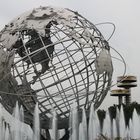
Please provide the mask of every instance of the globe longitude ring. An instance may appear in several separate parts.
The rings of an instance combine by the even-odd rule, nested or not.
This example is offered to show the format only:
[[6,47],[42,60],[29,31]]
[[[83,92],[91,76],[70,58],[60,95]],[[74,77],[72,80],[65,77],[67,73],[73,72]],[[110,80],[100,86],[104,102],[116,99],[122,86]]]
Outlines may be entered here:
[[110,52],[110,47],[108,43],[94,24],[93,24],[76,12],[67,9],[52,7],[39,7],[23,14],[16,18],[8,24],[5,27],[1,32],[0,39],[1,43],[0,52],[1,57],[0,64],[0,90],[1,102],[8,111],[12,112],[14,106],[17,100],[24,108],[25,116],[27,123],[32,118],[33,110],[36,102],[38,102],[42,127],[49,127],[49,123],[48,121],[52,115],[51,109],[54,108],[58,116],[59,127],[65,127],[65,123],[69,116],[70,111],[74,102],[75,102],[79,110],[83,106],[87,111],[93,102],[95,108],[99,107],[106,95],[110,87],[113,69]]

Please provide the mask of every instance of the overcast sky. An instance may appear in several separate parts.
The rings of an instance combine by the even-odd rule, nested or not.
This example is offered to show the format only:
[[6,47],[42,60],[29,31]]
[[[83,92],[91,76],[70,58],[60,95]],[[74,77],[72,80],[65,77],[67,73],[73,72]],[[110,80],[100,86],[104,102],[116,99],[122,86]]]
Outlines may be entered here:
[[[102,22],[113,22],[116,26],[116,31],[114,35],[109,42],[111,46],[117,50],[124,58],[127,64],[127,74],[133,75],[137,76],[138,82],[138,87],[134,89],[132,89],[132,100],[140,103],[140,87],[139,89],[140,81],[140,27],[140,1],[138,0],[10,0],[12,1],[6,0],[0,0],[0,28],[1,30],[4,26],[6,24],[15,17],[19,15],[28,10],[41,6],[50,6],[48,5],[54,6],[68,8],[78,12],[89,20],[94,24],[96,24]],[[98,26],[98,27],[106,39],[108,38],[112,31],[112,26],[106,25],[101,25],[103,26]],[[116,79],[116,75],[118,75],[123,74],[124,66],[120,63],[119,65],[114,62],[114,66],[115,72],[113,80],[115,83]],[[108,96],[105,100],[102,105],[102,108],[105,108],[116,102],[113,97],[109,97],[110,93],[109,91]],[[115,88],[114,86],[113,89]]]

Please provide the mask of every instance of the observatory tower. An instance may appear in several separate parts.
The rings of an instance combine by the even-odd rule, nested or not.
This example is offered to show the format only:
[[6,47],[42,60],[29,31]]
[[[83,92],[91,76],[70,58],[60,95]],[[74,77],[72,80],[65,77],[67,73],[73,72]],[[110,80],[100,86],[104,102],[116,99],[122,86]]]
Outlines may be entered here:
[[126,76],[119,76],[117,79],[117,87],[121,88],[120,89],[112,90],[111,92],[111,96],[118,96],[119,104],[122,104],[123,102],[122,97],[124,96],[126,106],[127,104],[128,106],[131,102],[131,88],[136,87],[137,87],[137,83],[135,82],[137,82],[137,78],[135,76],[131,76],[130,75]]

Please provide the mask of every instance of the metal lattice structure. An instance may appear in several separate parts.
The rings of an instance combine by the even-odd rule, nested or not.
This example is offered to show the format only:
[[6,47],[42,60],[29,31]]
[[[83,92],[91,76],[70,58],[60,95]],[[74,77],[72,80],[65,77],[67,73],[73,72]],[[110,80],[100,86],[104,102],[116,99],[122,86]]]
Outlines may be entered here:
[[51,116],[51,110],[53,107],[56,111],[60,120],[60,125],[66,119],[68,118],[70,109],[72,108],[72,104],[76,102],[78,108],[85,107],[87,110],[93,102],[96,109],[99,107],[106,95],[110,87],[113,69],[109,49],[109,45],[100,32],[93,24],[79,14],[68,9],[59,9],[51,7],[41,7],[25,13],[12,21],[2,30],[0,39],[2,43],[1,52],[6,58],[4,62],[4,66],[0,73],[1,85],[0,87],[1,91],[1,102],[8,111],[12,113],[12,109],[15,105],[15,100],[22,104],[25,110],[25,115],[28,119],[32,114],[35,103],[38,102],[40,111],[41,120],[43,121],[48,120]]

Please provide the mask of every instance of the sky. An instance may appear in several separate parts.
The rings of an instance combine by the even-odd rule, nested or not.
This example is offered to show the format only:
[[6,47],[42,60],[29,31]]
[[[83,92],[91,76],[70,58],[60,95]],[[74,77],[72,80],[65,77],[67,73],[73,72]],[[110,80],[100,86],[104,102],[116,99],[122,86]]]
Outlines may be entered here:
[[[72,10],[76,11],[86,18],[94,24],[96,24],[104,22],[111,22],[115,24],[116,28],[116,30],[113,36],[109,41],[110,46],[117,50],[123,57],[125,60],[127,67],[127,75],[132,75],[137,76],[137,81],[138,87],[132,89],[132,101],[136,101],[140,104],[140,97],[139,93],[140,89],[139,85],[140,85],[140,49],[140,13],[140,7],[139,9],[140,1],[138,0],[10,0],[12,1],[6,0],[0,0],[0,28],[1,30],[4,26],[6,24],[11,20],[26,11],[41,6],[53,6],[65,8],[68,8]],[[113,83],[116,83],[117,76],[123,75],[124,71],[124,66],[122,62],[119,62],[114,59],[113,61],[114,71],[113,79]],[[102,33],[106,40],[107,39],[108,39],[111,34],[114,28],[110,25],[99,25],[101,26],[97,26],[97,27]],[[110,91],[109,91],[107,96],[103,102],[101,106],[101,108],[105,109],[111,105],[117,103],[117,99],[113,97],[110,97]],[[115,85],[112,89],[116,89]],[[118,54],[117,57],[119,57]]]

